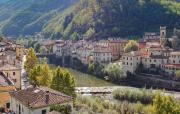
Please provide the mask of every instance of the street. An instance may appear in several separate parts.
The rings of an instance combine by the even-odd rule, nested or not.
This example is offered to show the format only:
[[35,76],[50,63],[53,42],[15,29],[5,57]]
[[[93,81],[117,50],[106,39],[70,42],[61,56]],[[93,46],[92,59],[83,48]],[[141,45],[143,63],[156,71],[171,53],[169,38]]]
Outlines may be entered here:
[[28,88],[29,85],[30,87],[30,84],[29,84],[26,71],[24,67],[24,64],[26,60],[26,55],[23,56],[22,65],[22,66],[21,70],[22,68],[21,73],[21,88],[22,90]]

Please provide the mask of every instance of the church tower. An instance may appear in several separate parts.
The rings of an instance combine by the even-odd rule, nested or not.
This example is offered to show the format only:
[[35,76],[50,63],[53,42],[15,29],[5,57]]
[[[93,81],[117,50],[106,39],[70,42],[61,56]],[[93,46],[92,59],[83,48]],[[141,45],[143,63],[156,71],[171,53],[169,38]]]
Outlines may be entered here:
[[163,46],[166,40],[166,27],[162,27],[161,25],[160,30],[160,45]]

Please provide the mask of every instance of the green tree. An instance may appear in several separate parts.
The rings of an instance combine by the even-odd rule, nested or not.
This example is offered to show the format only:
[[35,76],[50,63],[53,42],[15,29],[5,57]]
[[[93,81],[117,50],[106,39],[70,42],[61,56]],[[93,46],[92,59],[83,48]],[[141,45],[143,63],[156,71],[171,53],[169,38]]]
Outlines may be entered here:
[[109,79],[109,80],[114,81],[118,81],[126,78],[126,75],[122,68],[122,65],[112,63],[108,65],[104,68],[104,73],[108,75]]
[[174,99],[169,96],[163,96],[159,93],[158,92],[155,96],[154,100],[153,101],[153,105],[151,109],[151,114],[180,114],[180,103],[175,101]]
[[176,74],[175,78],[178,80],[180,80],[180,70],[176,71],[175,75]]
[[39,50],[39,52],[43,54],[47,53],[48,50],[47,49],[45,46],[41,46]]
[[93,62],[89,62],[88,67],[88,71],[90,74],[94,74],[93,73],[95,69],[95,64]]
[[94,35],[95,31],[94,28],[89,28],[89,30],[85,33],[85,37],[90,38]]
[[59,67],[58,67],[55,72],[53,77],[52,82],[50,87],[55,90],[62,92],[73,97],[74,97],[76,96],[75,91],[75,80],[73,76],[68,72],[70,71],[64,70],[63,70]]
[[137,51],[138,49],[138,43],[136,41],[132,40],[131,39],[128,43],[128,45],[127,43],[124,49],[124,52],[127,53],[133,51]]
[[26,71],[28,72],[36,66],[38,62],[38,60],[36,56],[36,54],[33,48],[30,48],[28,51],[28,53],[26,57],[25,66]]

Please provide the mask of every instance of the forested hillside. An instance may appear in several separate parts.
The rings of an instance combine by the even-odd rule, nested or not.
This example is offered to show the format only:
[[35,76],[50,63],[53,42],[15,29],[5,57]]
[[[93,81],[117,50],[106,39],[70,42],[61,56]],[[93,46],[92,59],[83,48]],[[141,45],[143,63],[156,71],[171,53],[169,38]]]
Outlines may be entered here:
[[138,37],[142,35],[145,31],[158,31],[160,25],[164,25],[168,27],[168,30],[172,31],[174,27],[180,27],[180,4],[179,0],[3,0],[0,2],[0,32],[6,36],[15,36],[17,37],[21,35],[34,35],[38,32],[42,32],[47,38],[59,38],[59,37],[76,39],[84,37],[89,38],[106,38],[111,36],[114,37]]
[[57,14],[60,14],[61,12],[62,11],[76,2],[76,0],[9,0],[9,1],[4,3],[1,5],[0,6],[0,21],[1,29],[3,34],[9,36],[18,36],[22,34],[23,35],[32,35],[37,32],[40,32],[45,24]]
[[44,32],[47,37],[52,37],[57,38],[55,37],[73,38],[75,39],[84,37],[89,38],[93,37],[100,38],[106,38],[111,36],[116,37],[125,37],[138,36],[142,35],[146,31],[158,31],[160,25],[167,26],[171,31],[175,26],[176,28],[180,27],[180,4],[178,0],[81,0],[79,4],[67,10],[63,13],[51,20],[48,25],[44,28]]

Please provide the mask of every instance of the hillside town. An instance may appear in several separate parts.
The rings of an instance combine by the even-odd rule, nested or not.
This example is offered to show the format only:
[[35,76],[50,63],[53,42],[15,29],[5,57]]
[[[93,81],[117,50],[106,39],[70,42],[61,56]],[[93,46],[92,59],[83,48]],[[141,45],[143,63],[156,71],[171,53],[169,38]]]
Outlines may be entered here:
[[[50,65],[50,59],[52,59],[60,65],[60,66],[67,67],[67,62],[72,66],[76,67],[80,66],[80,62],[84,66],[83,68],[88,67],[90,63],[96,63],[99,65],[106,66],[109,64],[117,64],[122,65],[122,69],[125,75],[132,77],[133,76],[135,77],[140,75],[144,77],[147,83],[147,79],[152,77],[156,80],[164,80],[160,83],[167,86],[161,86],[161,88],[180,91],[180,84],[179,80],[176,75],[178,75],[176,72],[180,70],[180,54],[178,42],[178,36],[172,36],[172,38],[167,38],[167,32],[166,27],[160,27],[160,33],[151,32],[145,33],[144,37],[137,41],[137,49],[133,48],[126,52],[125,49],[131,40],[120,38],[110,38],[107,40],[91,41],[93,40],[81,40],[77,41],[69,40],[45,40],[41,41],[41,46],[45,49],[36,53],[39,62],[42,63],[45,57]],[[53,90],[57,87],[52,84],[50,87],[46,86],[38,86],[42,84],[35,84],[34,79],[33,82],[30,76],[32,72],[27,69],[25,64],[28,60],[28,49],[23,45],[11,40],[2,39],[0,43],[0,105],[1,109],[6,113],[11,114],[56,114],[59,112],[52,110],[52,106],[57,105],[61,105],[70,107],[73,111],[74,104],[74,100],[73,96],[69,95],[57,90]],[[111,95],[113,92],[113,90],[120,87],[98,87],[95,86],[91,88],[85,87],[87,88],[76,88],[75,92],[78,94],[89,94],[97,96]],[[180,99],[179,93],[176,93],[176,99]],[[167,45],[167,40],[173,44],[171,46]],[[175,86],[169,87],[165,83],[169,83]],[[78,60],[78,64],[74,64],[73,60]],[[32,67],[34,61],[29,61],[29,62]],[[153,82],[150,86],[154,87]],[[108,80],[107,76],[104,80]]]

